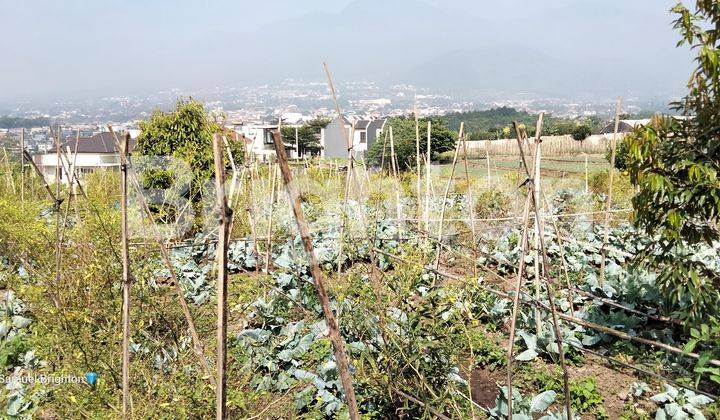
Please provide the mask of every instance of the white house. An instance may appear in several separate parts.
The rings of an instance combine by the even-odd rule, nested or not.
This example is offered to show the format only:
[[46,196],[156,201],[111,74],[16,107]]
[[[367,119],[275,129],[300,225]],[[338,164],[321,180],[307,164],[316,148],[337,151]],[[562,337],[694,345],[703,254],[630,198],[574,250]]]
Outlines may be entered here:
[[[254,154],[260,161],[268,161],[270,157],[275,155],[275,151],[273,137],[272,133],[278,129],[278,125],[268,124],[234,124],[234,131],[238,132],[244,138],[248,152]],[[298,158],[294,143],[294,139],[283,139],[289,157],[294,158]]]
[[[61,160],[60,171],[60,179],[62,183],[67,184],[69,180],[67,168],[67,163],[72,164],[74,152],[77,144],[77,155],[75,161],[76,174],[80,177],[98,170],[103,170],[119,168],[120,157],[116,150],[114,138],[110,132],[97,133],[91,137],[70,138],[61,144],[61,148],[68,160]],[[49,184],[55,182],[55,178],[58,159],[55,147],[44,152],[33,156],[33,160]],[[129,145],[131,151],[135,144],[135,140],[131,139]]]

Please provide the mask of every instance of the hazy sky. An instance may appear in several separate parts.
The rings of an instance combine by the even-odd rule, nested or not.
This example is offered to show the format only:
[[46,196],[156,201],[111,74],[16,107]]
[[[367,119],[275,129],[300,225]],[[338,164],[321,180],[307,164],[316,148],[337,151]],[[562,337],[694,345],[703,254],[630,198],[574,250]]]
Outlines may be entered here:
[[[210,1],[110,0],[80,1],[0,0],[0,101],[77,98],[85,96],[130,95],[173,87],[192,89],[219,85],[270,82],[292,77],[320,79],[323,59],[328,61],[341,80],[361,78],[391,82],[406,81],[461,89],[467,82],[481,89],[527,83],[527,89],[578,89],[594,79],[612,89],[652,90],[655,85],[672,92],[684,83],[692,62],[687,52],[675,50],[676,34],[671,27],[672,17],[668,11],[676,0],[218,0]],[[531,76],[517,68],[533,67]],[[567,79],[577,78],[578,84],[566,84]],[[513,67],[512,81],[505,66]]]

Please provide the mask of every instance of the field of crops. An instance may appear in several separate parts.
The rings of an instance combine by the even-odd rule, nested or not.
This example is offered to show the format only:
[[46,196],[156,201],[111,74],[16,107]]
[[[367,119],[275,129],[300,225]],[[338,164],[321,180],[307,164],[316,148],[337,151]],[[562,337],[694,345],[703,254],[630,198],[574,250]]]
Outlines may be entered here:
[[[514,419],[564,419],[567,400],[575,418],[712,418],[720,414],[718,361],[703,352],[718,331],[684,328],[662,287],[663,273],[637,263],[636,255],[656,251],[656,242],[632,227],[632,188],[624,175],[616,172],[611,212],[605,212],[609,165],[598,155],[592,155],[586,178],[584,158],[548,157],[542,162],[538,217],[526,211],[529,190],[517,158],[492,158],[489,179],[485,160],[458,161],[454,172],[449,164],[396,175],[355,167],[351,173],[320,161],[296,162],[292,170],[303,213],[312,233],[312,243],[346,352],[359,412],[368,418],[507,418],[510,399]],[[122,265],[120,257],[119,172],[97,172],[81,179],[83,193],[63,186],[56,206],[38,176],[26,176],[21,200],[19,168],[10,162],[0,167],[0,274],[4,319],[0,325],[0,361],[7,377],[98,374],[95,385],[12,382],[1,391],[5,416],[119,418],[121,387],[121,350]],[[338,364],[311,269],[277,165],[250,160],[241,164],[227,186],[233,215],[229,246],[227,405],[230,418],[347,418],[350,414]],[[173,226],[161,217],[151,221],[143,211],[137,188],[130,188],[130,255],[132,279],[130,386],[132,411],[137,418],[207,418],[214,414],[213,360],[216,350],[217,222],[211,210],[180,239],[166,232],[158,246],[152,233],[153,224]],[[720,271],[718,244],[683,250],[708,271]],[[189,310],[190,319],[179,304],[175,281]],[[212,208],[213,198],[193,210]],[[168,251],[170,267],[163,262],[162,251]]]

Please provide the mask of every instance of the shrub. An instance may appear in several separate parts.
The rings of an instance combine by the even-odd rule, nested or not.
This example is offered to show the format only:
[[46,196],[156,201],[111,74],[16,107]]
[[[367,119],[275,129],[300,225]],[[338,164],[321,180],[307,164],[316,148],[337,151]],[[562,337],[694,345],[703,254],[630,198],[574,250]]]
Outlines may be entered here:
[[479,219],[501,217],[506,215],[510,210],[512,200],[510,196],[504,192],[497,190],[485,190],[478,195],[475,199],[475,216]]
[[585,140],[586,138],[590,136],[592,132],[590,127],[584,124],[579,124],[581,125],[578,125],[572,130],[571,135],[574,140],[579,141]]

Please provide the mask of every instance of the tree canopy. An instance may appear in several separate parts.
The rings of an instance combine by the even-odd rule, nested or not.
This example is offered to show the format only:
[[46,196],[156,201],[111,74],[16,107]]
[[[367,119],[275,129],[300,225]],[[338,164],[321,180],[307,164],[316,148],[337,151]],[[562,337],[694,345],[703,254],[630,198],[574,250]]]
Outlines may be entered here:
[[696,53],[697,66],[690,78],[688,94],[679,102],[673,104],[674,109],[683,114],[686,118],[654,117],[650,124],[636,128],[625,139],[629,150],[626,164],[633,183],[638,186],[638,192],[633,200],[637,225],[658,238],[657,249],[645,251],[646,260],[663,268],[659,281],[672,296],[677,296],[678,306],[692,317],[706,316],[718,308],[720,274],[706,270],[691,258],[692,251],[686,251],[687,257],[681,259],[669,251],[685,249],[700,242],[711,243],[720,238],[718,231],[718,213],[720,209],[720,183],[717,178],[720,167],[720,80],[718,42],[720,31],[720,9],[715,1],[698,1],[696,9],[692,11],[680,3],[673,10],[678,16],[674,26],[680,31],[682,38],[678,45],[689,44]]
[[[378,166],[383,160],[383,148],[385,148],[385,155],[384,164],[385,168],[389,168],[391,164],[390,158],[390,140],[385,141],[384,136],[389,134],[390,126],[393,130],[394,147],[400,170],[406,170],[414,167],[416,160],[416,140],[415,121],[414,117],[399,117],[389,119],[384,130],[383,138],[378,138],[367,153],[368,164]],[[431,118],[431,160],[439,154],[454,149],[457,138],[457,133],[449,129],[446,122],[439,118]],[[419,134],[421,145],[420,150],[424,155],[427,151],[427,125],[428,119],[420,119],[419,124]]]
[[[464,122],[465,130],[469,140],[489,140],[507,137],[513,121],[523,124],[527,127],[528,135],[533,136],[538,116],[524,111],[520,111],[510,107],[501,107],[488,110],[450,113],[443,116],[450,129],[457,131],[461,122]],[[605,122],[598,117],[588,117],[579,119],[563,118],[546,115],[544,119],[543,133],[547,135],[561,135],[570,134],[579,125],[587,126],[593,132],[599,130]]]
[[[297,128],[299,152],[301,156],[307,154],[315,155],[319,154],[321,149],[320,140],[320,135],[321,129],[327,126],[330,120],[326,118],[318,117],[310,121],[309,121]],[[295,134],[295,127],[282,127],[282,135],[285,142],[288,143],[294,144]]]
[[[170,156],[180,159],[188,164],[192,169],[192,178],[189,192],[192,201],[199,201],[203,183],[210,179],[214,173],[213,166],[212,137],[214,133],[221,131],[221,127],[210,119],[203,105],[197,101],[180,99],[177,103],[175,109],[169,112],[155,111],[148,120],[139,122],[140,133],[135,150],[139,155],[156,156]],[[162,171],[147,171],[143,180],[148,188],[168,188],[168,184],[172,183],[173,174]]]

